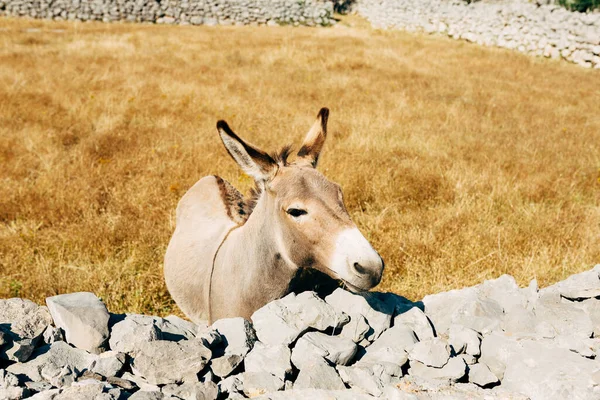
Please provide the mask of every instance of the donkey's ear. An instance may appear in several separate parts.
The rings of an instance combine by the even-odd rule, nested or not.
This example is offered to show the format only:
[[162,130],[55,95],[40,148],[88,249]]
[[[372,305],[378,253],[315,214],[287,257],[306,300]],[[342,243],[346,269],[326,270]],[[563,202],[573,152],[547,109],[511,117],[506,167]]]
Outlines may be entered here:
[[302,146],[297,154],[299,162],[303,162],[316,167],[318,162],[318,159],[326,138],[327,132],[327,123],[329,114],[329,110],[326,108],[322,108],[319,113],[315,122],[304,139]]
[[225,147],[233,159],[238,163],[245,173],[252,177],[257,181],[263,181],[268,180],[276,168],[277,164],[268,154],[245,142],[233,132],[225,121],[221,120],[217,122],[217,129]]

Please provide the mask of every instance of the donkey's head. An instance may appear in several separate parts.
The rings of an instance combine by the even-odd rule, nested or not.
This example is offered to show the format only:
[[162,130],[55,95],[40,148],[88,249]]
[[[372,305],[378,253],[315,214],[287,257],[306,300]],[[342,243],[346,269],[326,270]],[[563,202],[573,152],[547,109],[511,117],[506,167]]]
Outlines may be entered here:
[[244,141],[234,133],[224,121],[218,121],[217,128],[221,138],[229,153],[245,172],[255,180],[259,193],[256,207],[261,209],[266,228],[275,235],[276,255],[295,268],[314,268],[334,278],[343,280],[351,289],[357,291],[370,289],[380,282],[384,267],[382,259],[353,223],[343,203],[342,191],[339,185],[329,180],[316,169],[319,155],[324,145],[329,111],[324,107],[319,113],[316,121],[306,136],[294,162],[287,163],[288,150],[277,156],[271,156]]

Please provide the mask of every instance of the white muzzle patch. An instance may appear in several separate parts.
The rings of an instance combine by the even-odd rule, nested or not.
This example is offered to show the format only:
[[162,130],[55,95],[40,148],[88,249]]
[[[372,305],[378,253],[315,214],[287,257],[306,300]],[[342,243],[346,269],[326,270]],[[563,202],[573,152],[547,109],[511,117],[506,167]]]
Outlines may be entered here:
[[340,278],[357,287],[367,289],[371,287],[368,282],[372,282],[375,275],[380,280],[383,267],[383,262],[380,256],[357,228],[350,228],[341,232],[337,238],[335,244],[335,249],[331,261],[331,269],[338,274]]

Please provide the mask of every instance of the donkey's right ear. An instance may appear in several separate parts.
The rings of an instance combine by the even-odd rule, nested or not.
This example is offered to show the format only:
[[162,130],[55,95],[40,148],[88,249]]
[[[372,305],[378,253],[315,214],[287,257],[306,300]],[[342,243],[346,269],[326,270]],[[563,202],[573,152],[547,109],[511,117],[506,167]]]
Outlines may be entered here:
[[270,178],[277,168],[277,164],[268,154],[245,142],[233,132],[225,121],[221,120],[217,122],[217,129],[225,147],[233,159],[238,163],[245,173],[252,177],[257,181],[265,181]]

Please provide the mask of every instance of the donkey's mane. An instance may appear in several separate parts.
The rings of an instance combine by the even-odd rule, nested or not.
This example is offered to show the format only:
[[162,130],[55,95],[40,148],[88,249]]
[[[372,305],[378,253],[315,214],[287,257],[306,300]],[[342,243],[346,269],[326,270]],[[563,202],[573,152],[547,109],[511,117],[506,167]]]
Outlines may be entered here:
[[[277,152],[270,154],[270,156],[280,167],[289,166],[288,159],[293,149],[291,145],[286,145]],[[262,193],[263,188],[255,182],[255,187],[250,190],[249,196],[246,201],[248,216],[252,213]]]

